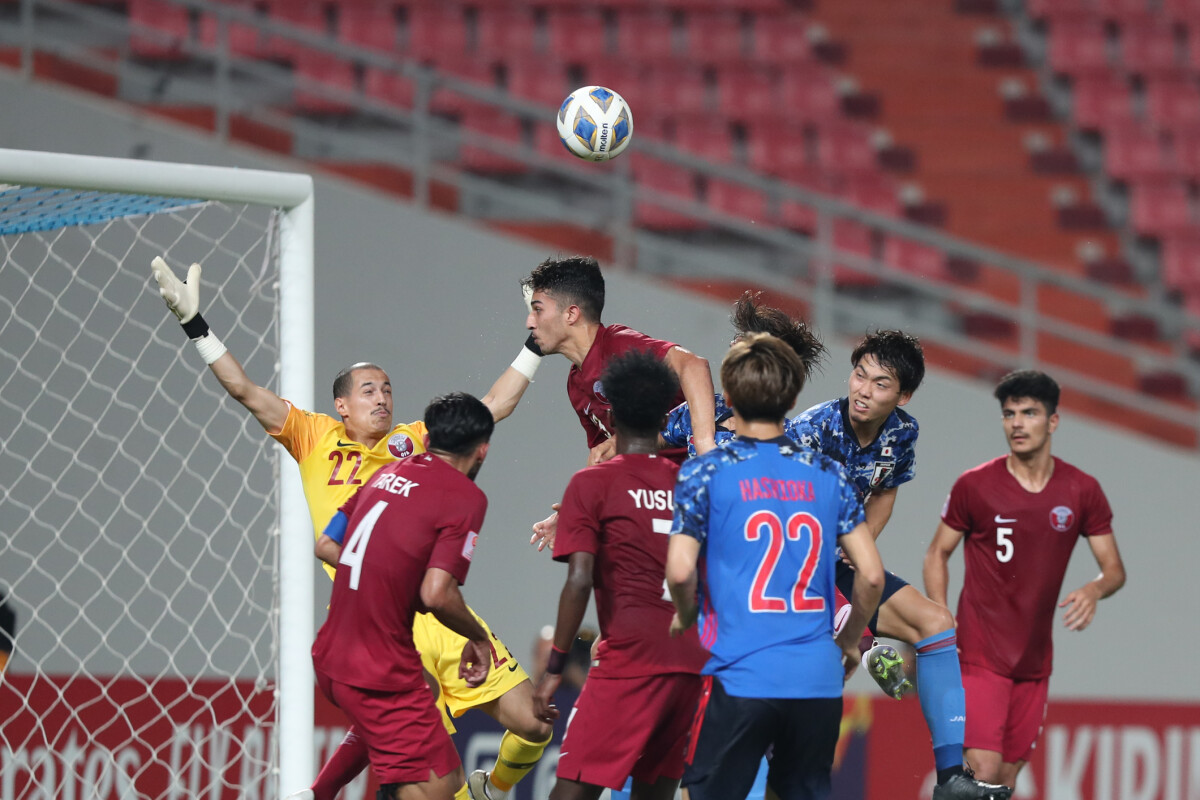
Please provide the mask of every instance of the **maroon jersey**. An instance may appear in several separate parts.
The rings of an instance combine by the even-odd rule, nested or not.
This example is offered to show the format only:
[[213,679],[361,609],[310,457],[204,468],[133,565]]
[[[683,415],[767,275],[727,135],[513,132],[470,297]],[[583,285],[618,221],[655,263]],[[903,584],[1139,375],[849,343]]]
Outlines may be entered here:
[[673,511],[673,491],[679,466],[668,459],[656,455],[626,454],[574,474],[562,499],[553,554],[555,560],[566,561],[575,551],[595,554],[593,582],[602,641],[597,652],[598,663],[588,674],[604,677],[633,677],[682,672],[697,675],[709,657],[701,646],[694,626],[678,639],[667,635],[675,609],[665,588],[664,576]]
[[1111,534],[1112,511],[1097,480],[1062,460],[1054,457],[1054,471],[1045,488],[1037,494],[1025,490],[1006,468],[1006,457],[999,457],[962,474],[953,486],[941,518],[951,528],[964,533],[965,576],[959,601],[957,637],[961,660],[1014,679],[1031,680],[1049,677],[1052,666],[1052,627],[1063,579],[1078,537]]
[[487,506],[485,494],[466,476],[433,454],[423,453],[383,466],[341,509],[349,518],[326,621],[319,632],[312,650],[315,669],[341,683],[373,690],[404,690],[423,686],[421,661],[412,641],[413,613],[425,610],[420,599],[420,588],[427,568],[439,568],[451,573],[460,584],[464,583]]
[[[590,349],[582,364],[571,368],[568,375],[567,385],[570,402],[577,413],[587,435],[589,450],[611,437],[608,414],[611,404],[604,394],[600,379],[610,360],[631,350],[649,351],[662,360],[675,344],[649,337],[639,332],[621,325],[600,325]],[[672,407],[684,401],[681,391],[673,401]]]

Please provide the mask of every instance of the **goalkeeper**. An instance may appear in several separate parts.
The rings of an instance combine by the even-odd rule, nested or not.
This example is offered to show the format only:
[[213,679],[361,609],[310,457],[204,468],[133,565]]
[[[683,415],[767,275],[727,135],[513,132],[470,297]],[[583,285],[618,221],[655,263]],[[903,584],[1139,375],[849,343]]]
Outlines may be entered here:
[[[283,445],[298,463],[316,537],[318,556],[336,565],[339,545],[321,534],[339,507],[383,465],[426,450],[424,421],[393,424],[392,387],[386,373],[373,363],[359,362],[339,372],[333,383],[334,406],[341,420],[299,408],[249,379],[242,366],[209,329],[199,312],[200,264],[190,266],[186,282],[180,282],[161,257],[153,259],[152,270],[165,302],[224,389],[251,413],[271,437]],[[451,733],[455,730],[445,710],[458,717],[473,707],[486,712],[507,728],[484,795],[461,786],[455,800],[503,800],[512,786],[530,771],[551,739],[551,726],[533,716],[533,685],[505,645],[488,629],[494,660],[485,684],[471,689],[457,674],[465,639],[441,625],[431,614],[418,614],[414,622],[414,640],[425,667],[437,680],[444,724]],[[291,796],[297,800],[333,800],[340,790],[370,764],[366,747],[353,728],[320,772],[311,788]],[[498,422],[511,414],[533,377],[542,356],[530,339],[511,366],[502,373],[483,400]],[[335,569],[327,563],[325,567],[332,578]]]

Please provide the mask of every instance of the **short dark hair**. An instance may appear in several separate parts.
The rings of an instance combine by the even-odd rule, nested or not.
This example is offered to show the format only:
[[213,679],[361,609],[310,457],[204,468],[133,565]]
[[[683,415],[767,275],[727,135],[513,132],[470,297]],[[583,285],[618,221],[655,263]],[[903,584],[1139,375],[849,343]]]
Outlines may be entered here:
[[753,333],[733,344],[721,363],[721,383],[729,404],[746,421],[781,421],[794,405],[797,397],[804,384],[805,368],[798,354],[779,338],[763,333]]
[[433,399],[425,409],[424,420],[429,436],[429,449],[456,455],[468,455],[477,445],[490,440],[495,425],[492,413],[480,400],[469,394],[461,392],[453,392]]
[[872,355],[880,366],[893,372],[898,380],[900,392],[910,394],[915,392],[923,381],[925,370],[924,355],[922,345],[917,337],[898,330],[879,330],[867,334],[853,351],[850,360],[852,365],[857,365],[864,356]]
[[605,282],[596,258],[588,256],[575,256],[567,258],[548,258],[536,267],[521,283],[534,292],[542,291],[552,296],[557,302],[577,305],[589,321],[600,323],[605,301]]
[[652,434],[660,430],[664,418],[672,408],[679,391],[679,379],[668,365],[650,352],[633,350],[610,360],[601,377],[602,390],[611,404],[614,423],[627,431],[637,434]]
[[1060,395],[1060,388],[1056,381],[1044,372],[1033,370],[1019,370],[1010,372],[1001,378],[994,391],[994,397],[1003,405],[1007,400],[1017,398],[1028,398],[1042,403],[1048,415],[1056,413]]
[[332,389],[334,400],[348,396],[353,389],[353,373],[359,370],[366,369],[372,369],[387,373],[379,366],[371,362],[358,362],[341,370],[335,377]]
[[734,304],[731,320],[738,335],[743,336],[750,333],[766,333],[775,336],[791,347],[800,358],[804,368],[804,381],[809,380],[821,364],[827,352],[823,343],[804,321],[790,316],[781,309],[760,305],[761,292],[757,293],[746,291]]

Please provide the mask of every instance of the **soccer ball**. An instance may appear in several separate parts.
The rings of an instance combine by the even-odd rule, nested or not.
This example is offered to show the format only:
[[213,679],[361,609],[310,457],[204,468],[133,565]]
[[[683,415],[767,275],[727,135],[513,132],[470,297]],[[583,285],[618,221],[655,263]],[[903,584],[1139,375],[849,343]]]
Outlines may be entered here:
[[602,86],[585,86],[574,91],[562,102],[557,117],[557,127],[560,138],[566,148],[575,156],[590,161],[604,161],[619,155],[630,143],[633,131],[633,120],[631,111],[625,100],[615,92]]

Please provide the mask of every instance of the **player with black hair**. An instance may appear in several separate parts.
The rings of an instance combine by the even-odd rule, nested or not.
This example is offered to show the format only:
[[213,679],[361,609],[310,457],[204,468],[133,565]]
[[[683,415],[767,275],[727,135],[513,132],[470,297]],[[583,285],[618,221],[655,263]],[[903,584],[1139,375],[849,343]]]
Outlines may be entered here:
[[[332,579],[342,552],[341,544],[322,534],[337,509],[386,464],[425,452],[426,421],[394,424],[391,382],[386,372],[373,362],[358,362],[339,371],[333,382],[333,404],[339,418],[298,408],[266,388],[253,383],[235,357],[220,342],[199,313],[200,264],[189,268],[187,282],[180,282],[161,258],[155,258],[151,267],[161,295],[223,388],[249,411],[270,436],[281,444],[297,462],[316,537],[315,551]],[[413,631],[426,669],[438,680],[439,705],[455,717],[479,707],[507,728],[492,776],[509,788],[529,772],[549,742],[552,729],[532,715],[532,684],[507,647],[491,633],[494,666],[482,687],[470,687],[458,678],[459,656],[467,641],[426,614],[418,614]],[[330,800],[368,765],[367,749],[353,728],[319,773],[311,788],[292,795],[288,800]],[[482,401],[498,422],[513,412],[541,359],[532,353],[530,341],[513,364],[501,374]],[[462,785],[457,800],[469,798],[468,786]],[[443,723],[452,733],[455,727],[443,711]]]
[[671,800],[683,771],[683,754],[700,691],[699,671],[707,657],[694,631],[681,638],[664,638],[674,610],[664,595],[663,581],[677,464],[659,454],[658,433],[679,389],[676,375],[656,354],[634,350],[610,359],[601,377],[609,407],[604,424],[613,434],[616,456],[575,473],[564,493],[553,552],[555,560],[568,562],[569,572],[561,594],[550,660],[535,694],[536,715],[549,722],[560,714],[551,701],[594,588],[602,637],[563,741],[551,800],[596,800],[606,787],[617,791],[632,775],[634,800]]
[[[1052,436],[1058,425],[1059,386],[1047,373],[1023,369],[1004,376],[995,389],[1010,452],[963,473],[954,484],[925,557],[924,574],[926,590],[937,602],[947,602],[948,560],[960,541],[964,541],[965,574],[958,604],[958,649],[968,710],[965,739],[968,759],[985,779],[1012,784],[1033,753],[1045,716],[1053,656],[1052,630],[1056,608],[1065,608],[1063,623],[1071,631],[1082,631],[1093,620],[1098,602],[1123,587],[1127,574],[1113,534],[1111,508],[1097,479],[1050,453]],[[1073,549],[1083,536],[1101,570],[1100,575],[1058,600]]]

